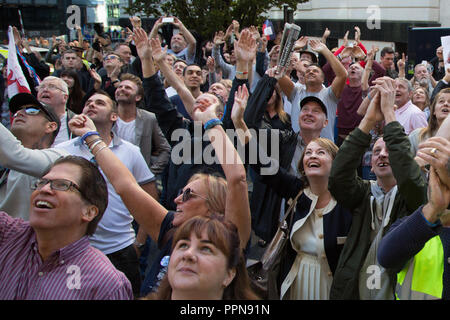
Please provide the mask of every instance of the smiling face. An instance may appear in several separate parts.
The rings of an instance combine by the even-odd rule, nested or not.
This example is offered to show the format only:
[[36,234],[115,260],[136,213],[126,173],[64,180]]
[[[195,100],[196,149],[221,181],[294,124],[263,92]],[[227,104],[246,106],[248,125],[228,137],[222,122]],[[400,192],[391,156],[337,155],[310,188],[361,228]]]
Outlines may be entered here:
[[[85,234],[88,224],[92,219],[86,217],[91,207],[83,198],[80,193],[73,187],[66,191],[60,191],[51,189],[50,182],[40,189],[35,190],[32,194],[30,199],[31,203],[30,210],[30,225],[37,231],[65,230],[69,234],[76,233],[81,235]],[[79,186],[81,177],[81,169],[77,165],[66,163],[54,165],[54,167],[42,178],[51,180],[58,179],[65,179],[70,181]]]
[[169,282],[172,288],[173,295],[191,295],[198,298],[221,299],[225,287],[229,285],[235,276],[235,269],[228,269],[228,260],[224,253],[210,240],[205,229],[199,238],[195,232],[191,232],[190,237],[178,240],[172,252],[168,269],[168,276]]
[[323,83],[324,79],[324,75],[321,69],[316,65],[311,65],[306,68],[305,77],[305,84],[308,85],[319,85]]
[[134,104],[141,100],[142,98],[138,93],[138,86],[132,81],[128,80],[124,80],[122,81],[121,81],[115,92],[115,96],[116,100],[120,105],[120,103],[127,104]]
[[383,138],[379,138],[374,145],[372,151],[372,155],[371,162],[372,170],[377,177],[378,178],[385,178],[393,176],[392,169],[390,165],[389,158],[389,153]]
[[200,67],[196,65],[191,65],[187,67],[186,67],[184,71],[184,82],[187,87],[191,89],[194,89],[199,88],[202,83],[202,71]]
[[304,105],[301,109],[299,117],[299,125],[302,130],[317,131],[320,135],[320,131],[329,123],[320,105],[314,101],[310,101]]
[[314,177],[324,177],[328,178],[331,171],[331,167],[333,159],[333,157],[324,145],[319,144],[318,142],[312,141],[307,146],[304,150],[302,164],[303,162],[303,169],[307,178],[310,179]]

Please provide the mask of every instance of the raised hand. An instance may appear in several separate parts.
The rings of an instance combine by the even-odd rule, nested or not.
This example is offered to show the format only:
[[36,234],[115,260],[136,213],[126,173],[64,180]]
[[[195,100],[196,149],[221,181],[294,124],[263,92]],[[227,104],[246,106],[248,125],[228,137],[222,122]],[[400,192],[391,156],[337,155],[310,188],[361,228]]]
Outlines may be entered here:
[[308,42],[308,38],[307,36],[303,36],[301,37],[295,42],[294,47],[295,48],[305,48],[303,47],[307,46]]
[[378,78],[374,81],[375,87],[380,93],[380,109],[383,114],[386,121],[390,121],[395,120],[394,108],[395,100],[395,93],[396,91],[395,80],[389,77],[382,77]]
[[361,35],[361,31],[359,27],[357,26],[354,27],[355,33],[355,45],[359,44],[360,43]]
[[207,60],[207,66],[210,73],[214,72],[215,70],[215,59],[211,56],[209,56]]
[[134,29],[133,36],[133,40],[134,40],[137,52],[141,60],[145,59],[147,60],[151,59],[152,55],[152,52],[148,37],[146,33],[143,29],[138,27]]
[[219,101],[215,103],[208,106],[199,106],[194,109],[192,113],[193,120],[202,122],[202,124],[204,124],[210,120],[215,119],[217,118],[217,114],[216,111],[219,105]]
[[141,21],[140,17],[136,16],[133,16],[129,18],[130,21],[132,25],[133,29],[133,30],[139,28],[141,28]]
[[238,60],[247,62],[251,61],[255,58],[256,52],[256,46],[257,48],[256,42],[253,38],[249,30],[248,29],[244,29],[241,34],[240,38],[239,39],[235,44],[234,46],[236,57]]
[[155,61],[155,62],[159,62],[164,60],[167,53],[166,52],[161,46],[160,40],[158,38],[154,38],[150,40],[150,44],[153,58]]
[[93,131],[97,131],[95,125],[91,119],[85,115],[83,114],[79,114],[81,115],[75,115],[68,123],[70,131],[76,135],[81,137],[82,136],[88,132]]
[[220,31],[216,32],[213,39],[213,43],[217,46],[219,46],[225,42],[225,33],[224,35],[223,31]]
[[348,39],[349,31],[346,31],[346,32],[343,38],[343,44],[346,48],[348,45]]
[[446,139],[442,137],[432,137],[423,142],[424,143],[419,144],[419,148],[417,153],[417,157],[434,167],[441,181],[450,189],[449,162],[450,164],[450,142]]
[[311,49],[319,53],[322,53],[327,50],[327,46],[323,43],[321,41],[314,39],[310,39],[309,42]]
[[331,32],[328,28],[326,28],[322,36],[322,40],[325,44],[327,38],[330,36]]
[[249,96],[249,93],[246,85],[243,85],[238,87],[238,89],[235,93],[234,104],[232,110],[231,117],[233,121],[239,121],[243,120],[244,113],[246,108]]
[[89,73],[91,77],[94,81],[94,88],[97,90],[99,90],[101,86],[102,82],[101,76],[99,75],[95,69],[89,68]]

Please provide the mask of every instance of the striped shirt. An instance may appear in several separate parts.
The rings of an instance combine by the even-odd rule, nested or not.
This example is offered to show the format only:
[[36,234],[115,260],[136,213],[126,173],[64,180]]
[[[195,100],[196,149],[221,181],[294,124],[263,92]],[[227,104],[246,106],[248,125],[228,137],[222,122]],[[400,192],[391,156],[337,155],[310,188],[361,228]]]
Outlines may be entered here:
[[124,274],[116,269],[104,254],[90,245],[87,236],[52,253],[50,257],[43,262],[39,254],[35,233],[27,221],[11,217],[4,212],[0,212],[0,300],[24,299],[31,300],[126,300],[133,299],[131,284]]

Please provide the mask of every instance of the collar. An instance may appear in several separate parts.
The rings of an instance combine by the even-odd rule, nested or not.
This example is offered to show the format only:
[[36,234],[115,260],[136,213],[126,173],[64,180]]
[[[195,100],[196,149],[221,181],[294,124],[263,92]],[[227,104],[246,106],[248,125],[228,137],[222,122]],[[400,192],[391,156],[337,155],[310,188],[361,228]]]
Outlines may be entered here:
[[412,105],[413,105],[411,100],[410,100],[406,103],[400,108],[395,111],[399,114],[400,114],[404,112]]
[[[53,252],[48,260],[49,261],[55,260],[58,264],[63,264],[73,258],[77,256],[89,248],[90,244],[88,236],[83,236],[82,238],[68,245]],[[38,249],[38,245],[35,232],[32,237],[31,246],[34,253],[39,254]]]

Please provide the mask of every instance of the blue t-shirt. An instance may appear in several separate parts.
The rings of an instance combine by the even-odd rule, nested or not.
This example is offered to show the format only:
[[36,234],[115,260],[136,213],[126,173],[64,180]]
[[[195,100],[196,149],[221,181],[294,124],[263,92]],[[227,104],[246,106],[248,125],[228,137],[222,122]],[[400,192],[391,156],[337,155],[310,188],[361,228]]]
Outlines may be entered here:
[[163,243],[164,238],[167,232],[173,229],[174,211],[169,211],[165,217],[161,225],[158,241],[159,254],[155,259],[153,263],[142,284],[141,291],[141,295],[145,296],[152,292],[155,292],[159,286],[160,282],[164,277],[167,272],[169,260],[172,249],[172,245],[173,233],[165,243]]

